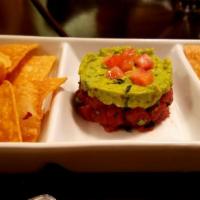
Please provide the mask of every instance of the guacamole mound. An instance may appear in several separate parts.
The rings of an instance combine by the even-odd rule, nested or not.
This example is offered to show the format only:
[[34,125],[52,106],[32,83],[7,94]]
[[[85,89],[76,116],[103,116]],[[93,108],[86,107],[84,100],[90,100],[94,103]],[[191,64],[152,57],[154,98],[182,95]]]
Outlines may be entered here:
[[136,50],[138,54],[142,54],[146,53],[151,57],[154,63],[154,66],[152,70],[154,78],[153,82],[146,86],[140,86],[133,83],[128,76],[124,76],[119,79],[110,79],[106,76],[107,68],[104,63],[105,58],[114,54],[119,54],[129,47],[114,47],[112,48],[102,48],[99,52],[95,53],[89,53],[83,57],[79,70],[80,80],[80,88],[86,91],[90,97],[95,97],[103,103],[107,105],[113,104],[119,107],[125,108],[123,107],[133,108],[140,107],[145,109],[153,105],[158,102],[162,95],[169,91],[172,86],[172,65],[170,59],[162,59],[155,55],[153,49],[148,48],[144,49],[138,48]]

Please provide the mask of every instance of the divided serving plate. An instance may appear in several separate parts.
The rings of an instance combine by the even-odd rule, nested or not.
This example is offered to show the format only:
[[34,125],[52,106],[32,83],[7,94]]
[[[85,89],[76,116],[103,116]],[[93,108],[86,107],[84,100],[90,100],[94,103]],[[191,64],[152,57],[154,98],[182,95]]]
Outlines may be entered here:
[[[44,53],[56,55],[58,60],[56,76],[62,77],[66,75],[68,79],[54,97],[50,112],[43,122],[42,132],[39,141],[34,143],[0,143],[0,172],[28,172],[36,170],[48,163],[56,163],[70,170],[77,171],[95,171],[99,172],[108,171],[193,171],[200,170],[200,100],[200,81],[193,70],[185,56],[183,50],[183,44],[200,44],[200,41],[195,40],[135,39],[98,39],[68,38],[44,37],[8,36],[0,36],[0,44],[5,43],[36,43],[40,44],[40,48]],[[72,96],[77,89],[79,80],[78,71],[79,66],[82,56],[89,52],[96,51],[103,47],[121,46],[122,45],[129,45],[136,47],[154,48],[156,54],[163,58],[167,57],[171,59],[173,66],[173,83],[174,99],[170,109],[170,116],[153,130],[145,133],[140,133],[134,130],[130,132],[122,131],[118,131],[111,133],[107,133],[100,125],[90,122],[84,120],[75,113],[72,107]]]

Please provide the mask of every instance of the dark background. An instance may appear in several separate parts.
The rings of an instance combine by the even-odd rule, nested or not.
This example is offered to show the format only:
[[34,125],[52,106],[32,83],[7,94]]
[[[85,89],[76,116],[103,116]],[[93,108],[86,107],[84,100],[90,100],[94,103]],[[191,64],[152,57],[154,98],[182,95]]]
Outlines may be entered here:
[[27,199],[34,196],[42,194],[48,194],[53,196],[57,199],[62,200],[84,199],[91,200],[145,200],[151,200],[188,199],[190,200],[195,199],[200,199],[199,186],[200,175],[198,172],[188,173],[173,172],[169,173],[135,173],[131,172],[123,173],[77,173],[69,171],[53,164],[50,164],[42,169],[34,173],[25,174],[3,175],[0,176],[1,180],[0,186],[1,190],[1,199]]
[[[56,24],[58,29],[60,28],[70,36],[77,37],[87,37],[142,38],[171,38],[196,39],[200,38],[200,28],[199,24],[200,14],[200,0],[115,0],[34,0],[12,0],[14,1],[0,0],[0,15],[1,19],[0,26],[0,34],[12,34],[48,36],[57,36],[58,34],[47,17],[50,15]],[[39,4],[45,8],[39,9],[40,14],[36,8]]]
[[[199,1],[192,0],[183,2],[162,0],[158,1],[116,0],[49,0],[35,1],[15,0],[11,1],[5,0],[0,0],[0,34],[24,35],[55,36],[92,37],[123,38],[165,38],[200,39],[200,26]],[[48,164],[43,168],[34,173],[8,174],[0,174],[0,199],[27,199],[37,195],[47,193],[59,199],[103,199],[107,200],[116,199],[134,199],[138,200],[147,199],[200,199],[199,187],[200,173],[196,172],[136,173],[132,172],[126,173],[75,173],[54,164]],[[38,2],[42,4],[43,8],[41,6]]]

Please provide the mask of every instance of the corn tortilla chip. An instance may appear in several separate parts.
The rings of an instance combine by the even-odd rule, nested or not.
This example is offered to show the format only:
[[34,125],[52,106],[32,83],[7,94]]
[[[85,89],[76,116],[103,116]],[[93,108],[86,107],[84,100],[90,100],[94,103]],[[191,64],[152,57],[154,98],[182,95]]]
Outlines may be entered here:
[[48,94],[55,91],[56,89],[66,81],[66,78],[64,77],[62,78],[49,78],[42,81],[33,81],[34,84],[38,89],[40,100],[41,104],[46,96],[47,97]]
[[19,114],[20,120],[20,124],[22,129],[22,133],[23,141],[30,141],[30,138],[32,138],[31,142],[32,141],[36,141],[40,134],[41,122],[44,115],[44,113],[42,109],[42,105],[45,99],[48,95],[49,94],[57,89],[61,84],[65,82],[66,78],[49,78],[42,81],[27,81],[26,84],[17,85],[16,88],[16,92],[17,106]]
[[31,43],[33,44],[4,44],[0,45],[0,107],[1,105],[0,114],[0,141],[20,141],[33,142],[37,141],[40,135],[42,122],[45,114],[49,108],[48,102],[51,102],[51,96],[56,89],[67,79],[65,78],[47,78],[51,71],[56,60],[56,56],[33,56],[32,51],[38,47],[38,44]]
[[12,64],[11,60],[9,56],[4,54],[5,53],[0,52],[0,62],[5,68],[6,69],[10,68]]
[[32,82],[27,82],[22,84],[15,87],[15,88],[17,103],[17,107],[20,118],[21,119],[26,118],[24,117],[28,114],[26,113],[30,113],[35,116],[37,115],[35,108],[37,104],[38,98],[38,91],[36,87]]
[[14,89],[12,85],[9,81],[4,81],[2,85],[0,87],[0,108],[1,106],[0,113],[0,141],[7,141],[18,142],[22,141],[21,132],[19,121],[19,117],[17,112],[15,95],[14,93]]
[[0,45],[0,53],[2,53],[8,56],[10,56],[9,57],[11,61],[11,65],[8,67],[8,71],[9,73],[13,71],[18,65],[27,54],[34,49],[36,49],[38,46],[38,44],[2,44],[4,45]]
[[1,63],[0,64],[0,84],[4,81],[7,73],[5,66]]
[[186,56],[188,59],[188,60],[192,66],[198,77],[200,78],[200,45],[185,45],[184,47],[184,51]]
[[11,62],[10,57],[0,52],[0,83],[4,82],[2,81],[5,80],[8,68],[10,67],[12,63]]
[[39,139],[38,138],[40,135],[41,126],[42,120],[34,116],[31,116],[26,119],[24,119],[20,121],[22,129],[22,130],[23,135],[22,133],[23,140],[25,142],[35,142]]
[[19,114],[21,130],[22,130],[22,135],[23,141],[29,142],[33,142],[37,141],[40,131],[41,123],[42,119],[43,118],[38,115],[36,110],[38,103],[39,99],[39,95],[37,87],[32,83],[34,82],[26,82],[25,84],[19,85],[15,88],[16,93],[17,103],[17,107]]
[[51,70],[56,60],[56,57],[54,56],[33,56],[21,67],[20,68],[18,74],[15,74],[15,77],[12,78],[13,84],[18,85],[16,84],[20,84],[25,81],[31,81],[38,80],[40,81],[47,77]]

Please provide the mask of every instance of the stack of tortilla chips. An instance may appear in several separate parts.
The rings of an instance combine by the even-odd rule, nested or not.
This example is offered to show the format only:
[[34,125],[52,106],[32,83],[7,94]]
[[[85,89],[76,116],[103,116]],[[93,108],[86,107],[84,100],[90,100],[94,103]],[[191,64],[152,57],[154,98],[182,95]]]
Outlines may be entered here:
[[188,45],[184,45],[184,52],[190,63],[193,69],[197,75],[200,80],[200,45],[190,44],[186,44]]
[[43,116],[44,118],[43,103],[47,96],[58,88],[61,84],[65,82],[66,78],[49,78],[48,76],[52,70],[56,60],[56,56],[44,55],[39,56],[34,54],[34,51],[39,47],[38,44],[4,44],[0,46],[0,120],[0,141],[11,142],[33,142],[37,141],[40,135]]

